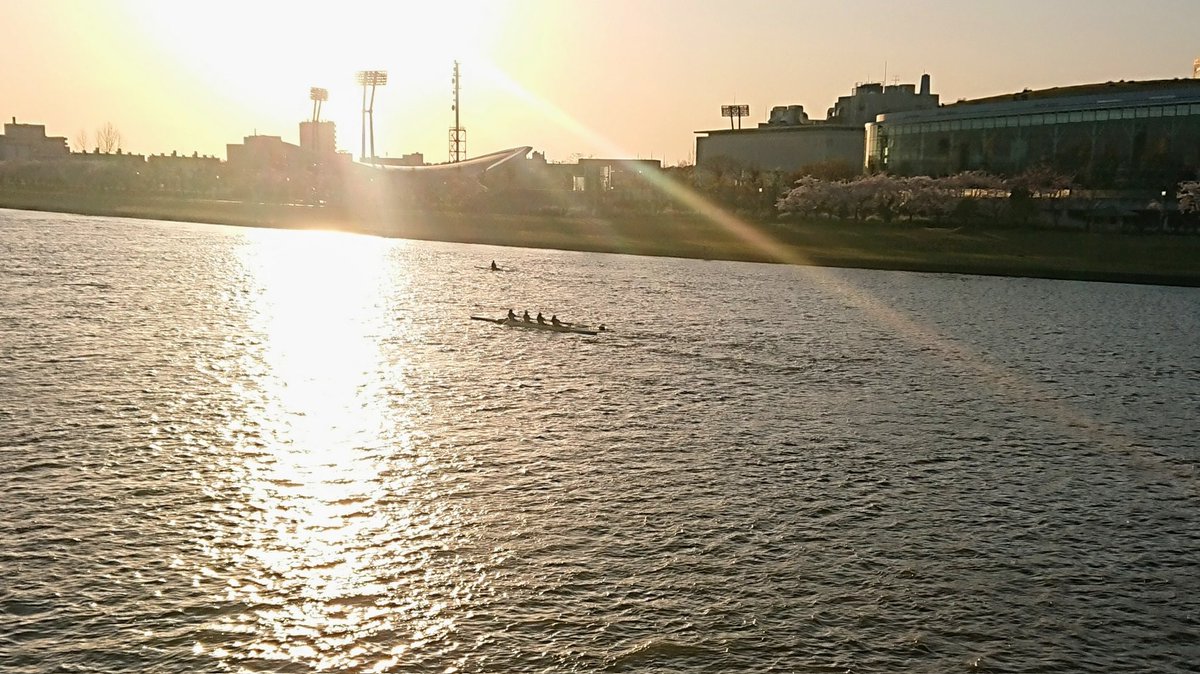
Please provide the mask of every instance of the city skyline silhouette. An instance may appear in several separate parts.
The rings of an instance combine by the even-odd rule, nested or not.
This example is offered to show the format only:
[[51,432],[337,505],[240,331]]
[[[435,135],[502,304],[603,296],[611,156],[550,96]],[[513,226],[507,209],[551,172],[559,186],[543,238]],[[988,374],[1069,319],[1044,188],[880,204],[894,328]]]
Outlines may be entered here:
[[980,3],[969,6],[938,0],[900,6],[881,2],[828,6],[753,2],[730,6],[672,0],[645,5],[628,0],[603,3],[507,2],[379,7],[366,3],[272,5],[265,3],[156,3],[134,0],[97,4],[55,0],[43,3],[11,4],[3,10],[11,37],[0,48],[0,58],[23,65],[3,85],[4,117],[45,125],[50,133],[72,139],[111,123],[120,130],[127,151],[149,154],[177,152],[223,155],[225,145],[257,132],[295,141],[296,123],[308,117],[310,87],[330,91],[323,118],[338,124],[338,148],[357,153],[361,114],[355,71],[385,69],[392,79],[377,94],[374,125],[377,154],[395,157],[419,151],[432,161],[444,160],[448,127],[453,127],[451,64],[461,62],[461,116],[470,156],[528,144],[555,162],[590,156],[658,158],[671,165],[693,159],[696,131],[726,127],[721,105],[749,105],[748,128],[766,119],[771,106],[799,104],[818,120],[832,103],[862,82],[913,82],[928,72],[943,102],[1090,82],[1188,77],[1199,48],[1189,31],[1200,17],[1200,6],[1177,0],[1158,0],[1133,6],[1114,2]]

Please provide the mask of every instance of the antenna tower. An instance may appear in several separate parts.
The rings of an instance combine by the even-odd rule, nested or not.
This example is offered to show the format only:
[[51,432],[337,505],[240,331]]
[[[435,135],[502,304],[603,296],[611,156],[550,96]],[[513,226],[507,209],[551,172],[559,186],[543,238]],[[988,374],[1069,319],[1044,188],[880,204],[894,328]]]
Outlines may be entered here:
[[455,61],[453,67],[452,81],[453,91],[453,98],[452,109],[454,113],[454,126],[449,129],[449,160],[454,163],[462,160],[465,153],[465,138],[466,130],[460,125],[460,71],[459,62]]
[[[373,111],[376,87],[387,85],[387,71],[378,70],[372,71],[359,71],[356,76],[356,82],[363,87],[363,100],[362,113],[363,117],[362,146],[360,156],[360,160],[366,159],[368,128],[370,137],[370,163],[375,163],[376,155],[374,143],[373,122]],[[370,97],[368,102],[367,89],[370,88]]]

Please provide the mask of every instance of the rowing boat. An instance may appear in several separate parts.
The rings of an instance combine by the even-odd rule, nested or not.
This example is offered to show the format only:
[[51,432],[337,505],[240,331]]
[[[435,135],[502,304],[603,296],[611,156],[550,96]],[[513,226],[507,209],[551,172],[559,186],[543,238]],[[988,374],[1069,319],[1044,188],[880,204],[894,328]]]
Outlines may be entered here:
[[517,328],[541,330],[545,331],[571,333],[587,335],[595,335],[604,330],[603,325],[596,329],[589,327],[563,324],[557,325],[550,323],[539,323],[534,321],[514,320],[503,318],[499,319],[473,315],[469,317],[473,320],[490,322],[498,325]]

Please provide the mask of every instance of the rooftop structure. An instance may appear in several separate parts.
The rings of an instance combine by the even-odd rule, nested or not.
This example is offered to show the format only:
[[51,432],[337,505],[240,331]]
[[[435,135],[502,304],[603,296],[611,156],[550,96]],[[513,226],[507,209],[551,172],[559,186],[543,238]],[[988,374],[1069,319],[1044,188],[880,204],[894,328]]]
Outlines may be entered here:
[[939,96],[930,92],[931,81],[929,74],[922,74],[919,91],[914,84],[900,84],[886,85],[879,83],[858,84],[850,96],[843,96],[828,110],[827,123],[859,127],[874,121],[878,114],[917,110],[937,109],[939,102]]

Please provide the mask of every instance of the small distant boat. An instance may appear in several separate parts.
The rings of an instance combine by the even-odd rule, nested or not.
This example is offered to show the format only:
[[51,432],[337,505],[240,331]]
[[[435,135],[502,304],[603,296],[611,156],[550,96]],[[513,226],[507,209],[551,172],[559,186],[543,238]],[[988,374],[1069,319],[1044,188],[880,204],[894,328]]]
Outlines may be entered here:
[[480,266],[476,266],[477,269],[502,272],[511,271],[511,268],[503,267],[495,266],[497,267],[485,266]]
[[498,325],[517,328],[588,335],[594,336],[605,330],[603,324],[596,328],[563,323],[556,325],[548,322],[544,323],[539,323],[535,321],[513,320],[506,318],[495,318],[473,315],[469,317],[473,320],[490,322]]

